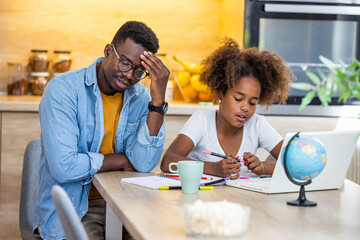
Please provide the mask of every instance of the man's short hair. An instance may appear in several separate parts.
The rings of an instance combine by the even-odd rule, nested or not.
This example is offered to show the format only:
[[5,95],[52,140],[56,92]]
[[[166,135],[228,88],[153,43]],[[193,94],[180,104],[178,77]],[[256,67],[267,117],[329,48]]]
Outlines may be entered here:
[[141,22],[135,21],[129,21],[122,25],[115,35],[112,41],[112,44],[117,45],[117,44],[125,42],[125,40],[129,38],[130,39],[136,43],[141,45],[150,52],[155,53],[158,51],[159,47],[158,39],[155,34],[148,26]]

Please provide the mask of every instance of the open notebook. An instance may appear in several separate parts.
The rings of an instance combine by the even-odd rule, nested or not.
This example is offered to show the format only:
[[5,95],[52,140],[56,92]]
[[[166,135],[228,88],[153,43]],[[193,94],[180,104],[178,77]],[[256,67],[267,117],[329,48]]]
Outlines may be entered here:
[[[360,131],[326,131],[322,132],[301,132],[300,136],[306,135],[311,136],[321,141],[323,144],[327,153],[327,162],[322,172],[317,177],[313,179],[311,184],[305,186],[306,191],[316,190],[337,189],[341,187],[344,181],[356,144],[356,138]],[[280,154],[275,167],[273,174],[271,178],[247,179],[230,180],[226,181],[226,185],[269,194],[275,193],[292,192],[299,192],[300,186],[293,184],[287,177],[281,161],[281,154]],[[284,148],[289,140],[295,133],[287,133],[284,139],[284,143],[282,148]]]
[[[176,186],[181,186],[181,183],[179,178],[166,176],[166,174],[164,173],[157,173],[156,175],[152,176],[138,177],[124,178],[120,181],[133,184],[153,189],[158,189],[161,187],[167,186],[172,187]],[[200,184],[201,183],[206,183],[221,179],[220,177],[212,176],[204,174],[203,177],[208,177],[213,179],[211,180],[201,180]]]

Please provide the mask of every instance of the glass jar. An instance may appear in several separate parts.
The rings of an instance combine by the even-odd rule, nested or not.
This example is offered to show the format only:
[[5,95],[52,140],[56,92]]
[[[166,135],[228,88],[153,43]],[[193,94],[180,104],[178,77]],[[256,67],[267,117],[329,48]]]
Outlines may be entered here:
[[47,72],[31,72],[30,76],[29,85],[30,90],[33,95],[42,95],[47,84],[49,80],[49,73]]
[[168,79],[170,80],[168,81],[166,90],[165,99],[167,101],[172,101],[174,98],[174,84],[173,80]]
[[60,51],[56,50],[54,51],[53,64],[53,68],[55,73],[61,73],[69,71],[71,66],[72,61],[71,56],[71,52],[69,51]]
[[47,72],[48,70],[49,61],[48,59],[47,52],[49,51],[45,50],[31,50],[31,54],[32,53],[29,60],[29,64],[30,66],[31,72]]
[[8,86],[7,84],[8,95],[27,95],[28,91],[28,83],[26,79],[26,77],[25,64],[20,62],[8,62]]
[[[170,72],[169,79],[167,85],[166,91],[165,98],[166,101],[170,101],[174,100],[174,82],[173,77],[171,71]],[[156,54],[155,54],[163,63],[166,67],[170,69],[169,63],[168,61],[167,54],[165,53],[158,53]]]

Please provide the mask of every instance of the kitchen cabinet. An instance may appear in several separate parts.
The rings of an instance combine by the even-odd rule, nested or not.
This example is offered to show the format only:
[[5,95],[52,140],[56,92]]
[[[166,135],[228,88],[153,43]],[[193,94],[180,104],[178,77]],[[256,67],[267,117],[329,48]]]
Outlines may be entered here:
[[[7,187],[11,187],[20,186],[20,181],[18,181],[18,177],[21,177],[22,163],[24,152],[27,145],[31,140],[40,137],[40,126],[38,118],[38,113],[14,112],[2,112],[1,115],[1,126],[2,124],[1,133],[1,185]],[[5,178],[6,182],[2,182]],[[12,178],[13,175],[16,178]]]
[[[0,226],[7,231],[0,231],[0,239],[16,239],[20,239],[19,225],[18,221],[20,197],[21,180],[23,157],[25,149],[28,143],[33,139],[40,137],[40,125],[38,115],[38,105],[41,98],[33,96],[0,96],[0,170]],[[11,237],[8,235],[2,236],[7,232],[12,233]]]

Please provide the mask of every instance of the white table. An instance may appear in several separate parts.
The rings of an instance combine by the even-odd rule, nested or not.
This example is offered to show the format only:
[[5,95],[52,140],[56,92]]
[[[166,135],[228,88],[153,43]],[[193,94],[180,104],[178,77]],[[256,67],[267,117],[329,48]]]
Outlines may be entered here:
[[[107,220],[107,224],[113,232],[121,229],[118,224],[123,224],[135,239],[195,239],[185,233],[183,205],[201,199],[205,201],[219,201],[226,200],[250,206],[252,210],[248,232],[240,239],[285,239],[334,239],[338,240],[353,239],[360,239],[360,185],[345,180],[343,187],[338,190],[307,192],[305,197],[309,200],[318,202],[318,206],[309,208],[289,206],[285,201],[297,199],[299,193],[278,194],[270,195],[224,186],[216,186],[213,191],[201,191],[197,194],[184,194],[179,190],[172,190],[164,191],[148,189],[143,187],[121,182],[120,178],[151,175],[134,172],[124,172],[116,171],[96,174],[93,182],[107,203],[109,218],[115,218],[115,220]],[[119,240],[119,235],[114,236]],[[111,239],[110,234],[106,237]]]

